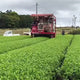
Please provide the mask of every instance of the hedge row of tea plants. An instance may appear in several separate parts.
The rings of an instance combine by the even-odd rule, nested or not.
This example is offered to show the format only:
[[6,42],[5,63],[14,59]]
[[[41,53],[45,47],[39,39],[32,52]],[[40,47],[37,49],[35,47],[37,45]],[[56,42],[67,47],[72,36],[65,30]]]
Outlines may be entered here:
[[64,62],[62,67],[61,68],[61,76],[63,79],[64,80],[80,80],[80,35],[75,35],[72,43],[68,50],[67,54],[66,54]]
[[0,79],[3,80],[52,80],[54,76],[54,79],[56,75],[55,74],[55,69],[57,69],[61,63],[60,62],[61,60],[64,56],[64,52],[66,48],[67,47],[68,47],[70,42],[72,38],[72,36],[70,35],[64,36],[66,35],[62,36],[60,35],[55,38],[51,39],[50,39],[46,41],[39,43],[23,48],[11,51],[5,54],[1,54],[0,57]]
[[72,35],[80,34],[80,29],[76,29],[71,31],[67,34],[74,34]]
[[47,38],[43,38],[40,37],[36,38],[30,38],[22,40],[11,41],[9,42],[0,43],[0,54],[4,53],[8,51],[9,51],[20,48],[25,47],[30,45],[35,44],[42,41],[49,39]]
[[16,36],[6,37],[0,36],[0,43],[4,42],[8,42],[13,41],[26,39],[31,37],[29,36]]

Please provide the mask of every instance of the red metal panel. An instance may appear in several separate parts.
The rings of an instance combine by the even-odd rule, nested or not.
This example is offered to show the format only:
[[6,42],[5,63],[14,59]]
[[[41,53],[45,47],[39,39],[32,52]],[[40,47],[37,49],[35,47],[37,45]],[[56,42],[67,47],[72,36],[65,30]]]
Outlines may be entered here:
[[30,32],[33,34],[56,34],[53,32]]
[[56,18],[53,14],[33,14],[30,16],[34,17],[38,17],[43,16],[43,17],[48,16],[52,16]]
[[51,25],[52,29],[51,32],[44,32],[44,30],[38,30],[38,25],[34,26],[32,26],[31,34],[44,34],[49,35],[47,34],[51,35],[54,35],[55,38],[56,30],[56,17],[52,14],[36,14],[38,15],[35,14],[30,15],[33,17],[43,17],[43,18],[51,16],[53,19],[54,17],[55,25],[55,32],[53,32],[53,22]]
[[35,16],[53,16],[53,14],[36,14],[38,15],[35,14],[30,15],[34,17]]

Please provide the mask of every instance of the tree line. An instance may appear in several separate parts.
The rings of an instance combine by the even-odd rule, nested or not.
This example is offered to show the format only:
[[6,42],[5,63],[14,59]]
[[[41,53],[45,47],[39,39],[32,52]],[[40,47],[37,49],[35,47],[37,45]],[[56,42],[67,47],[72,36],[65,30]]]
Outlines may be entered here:
[[1,12],[0,10],[0,27],[1,29],[8,28],[31,28],[31,24],[33,21],[32,17],[29,15],[20,15],[16,12],[11,10],[7,10],[6,12]]

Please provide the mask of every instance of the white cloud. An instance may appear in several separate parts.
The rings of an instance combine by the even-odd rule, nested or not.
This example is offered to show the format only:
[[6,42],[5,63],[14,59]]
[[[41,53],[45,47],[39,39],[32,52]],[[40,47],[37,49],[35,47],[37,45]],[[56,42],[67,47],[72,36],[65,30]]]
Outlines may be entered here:
[[67,18],[71,17],[71,15],[69,11],[67,11],[59,10],[58,12],[57,10],[57,15],[55,15],[59,18]]
[[80,6],[79,8],[80,4],[80,0],[1,0],[0,3],[0,11],[5,11],[9,9],[10,11],[10,9],[15,11],[19,13],[20,14],[31,14],[35,13],[35,5],[37,1],[39,5],[38,8],[39,13],[44,13],[42,14],[47,13],[52,13],[56,16],[57,20],[57,25],[66,25],[64,26],[68,25],[72,25],[72,19],[73,15],[76,15],[77,17],[77,25],[79,25],[80,27],[79,22],[80,18],[79,20],[80,16],[79,18],[80,14]]

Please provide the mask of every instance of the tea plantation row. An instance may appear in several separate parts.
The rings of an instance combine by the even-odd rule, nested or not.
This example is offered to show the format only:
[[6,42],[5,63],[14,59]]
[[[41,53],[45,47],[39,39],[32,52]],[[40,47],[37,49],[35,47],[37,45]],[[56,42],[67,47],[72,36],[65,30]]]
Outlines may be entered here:
[[[43,42],[38,43],[30,46],[28,46],[18,49],[11,51],[8,50],[10,49],[6,50],[10,52],[8,52],[0,55],[0,79],[3,80],[51,80],[55,79],[56,75],[56,72],[55,72],[61,64],[61,61],[65,55],[64,54],[66,48],[68,47],[73,36],[72,35],[68,35],[64,36],[58,35],[56,38],[47,40]],[[32,42],[36,41],[34,40],[38,41],[36,39],[32,40],[28,39],[29,41],[28,43],[27,40],[25,44],[21,43],[23,45],[25,45],[26,43],[30,44],[29,43],[33,44]],[[18,45],[17,43],[13,46],[17,46],[15,47],[16,49]],[[5,53],[5,48],[3,50]],[[21,46],[20,43],[19,46]]]
[[[22,40],[17,40],[15,41],[15,39],[20,39],[20,37],[17,38],[17,37],[16,38],[14,37],[13,38],[15,38],[14,41],[7,41],[7,42],[0,43],[0,54],[7,52],[7,51],[10,51],[16,49],[24,47],[29,46],[33,44],[35,44],[41,42],[42,41],[48,40],[48,38],[45,38],[45,37],[43,38],[38,37],[38,38],[27,38],[26,40],[23,36],[23,39]],[[11,40],[11,38],[7,39],[8,40],[10,39]],[[4,41],[5,39],[2,40]],[[8,38],[8,37],[7,37]]]
[[16,36],[6,37],[0,36],[0,43],[13,41],[26,39],[30,38],[30,36]]
[[62,78],[62,80],[80,80],[80,35],[75,35],[71,45],[68,49],[68,51],[65,57],[65,59],[61,68],[60,71],[61,74],[60,74]]

